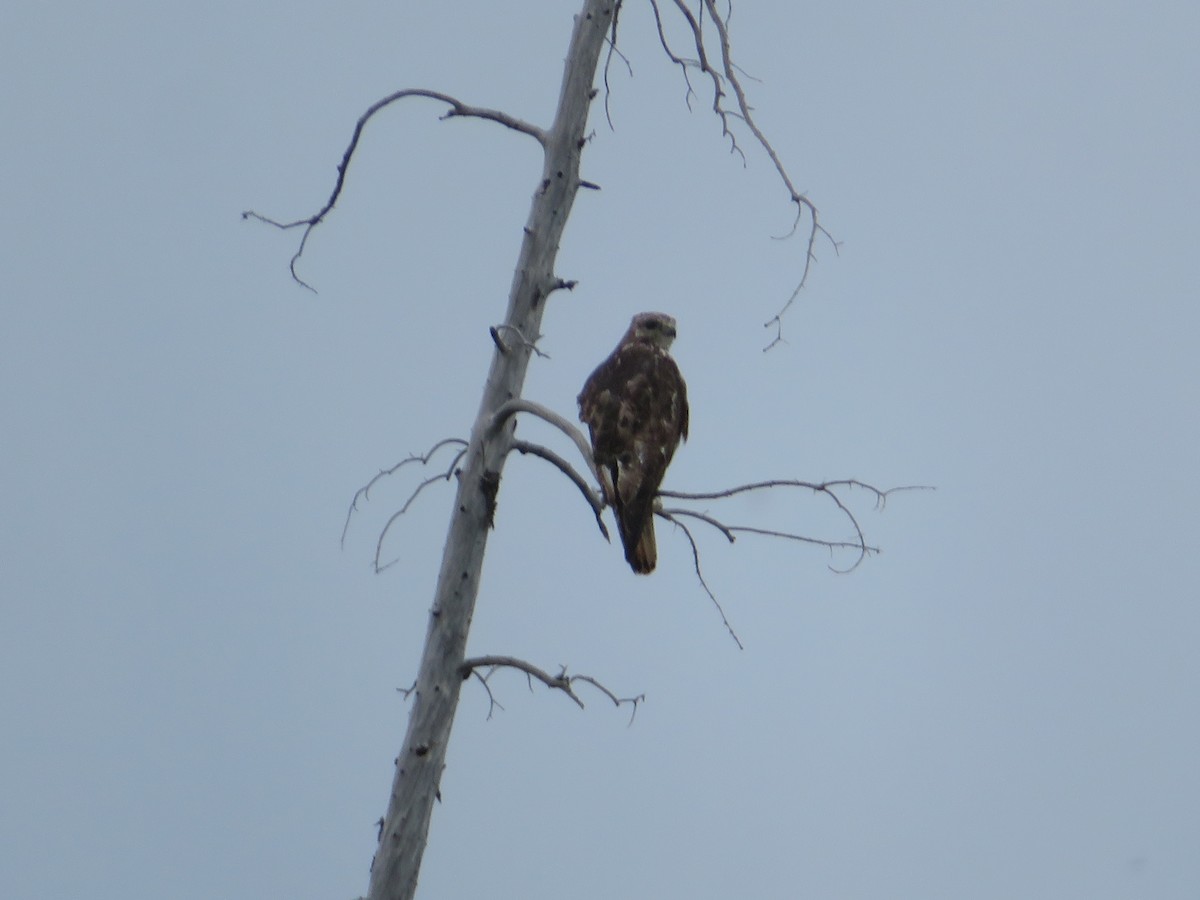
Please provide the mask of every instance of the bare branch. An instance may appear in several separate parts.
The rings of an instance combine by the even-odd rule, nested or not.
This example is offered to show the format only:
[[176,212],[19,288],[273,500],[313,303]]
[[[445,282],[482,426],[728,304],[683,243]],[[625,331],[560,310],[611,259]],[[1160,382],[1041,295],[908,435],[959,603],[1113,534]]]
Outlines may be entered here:
[[[722,490],[703,492],[659,490],[656,513],[671,522],[684,533],[692,552],[695,574],[702,588],[716,607],[726,628],[741,650],[743,645],[729,622],[720,603],[701,571],[699,549],[693,534],[681,518],[691,518],[702,522],[717,530],[731,545],[739,534],[750,534],[800,542],[826,548],[831,555],[837,551],[849,550],[857,553],[854,562],[847,568],[829,567],[834,572],[847,573],[856,568],[867,556],[880,553],[878,548],[867,544],[864,533],[856,517],[838,493],[839,489],[852,490],[856,488],[866,491],[873,497],[876,511],[882,510],[892,492],[933,489],[925,486],[904,486],[883,490],[858,480],[846,479],[818,483],[786,479],[777,479],[746,484]],[[827,497],[850,523],[855,533],[854,540],[827,540],[787,531],[744,525],[730,525],[709,513],[683,508],[666,508],[661,505],[662,498],[693,500],[720,500],[755,491],[787,487],[801,488]]]
[[838,253],[839,245],[819,221],[818,210],[805,194],[797,190],[774,148],[754,120],[738,75],[738,70],[732,59],[727,24],[717,13],[715,0],[703,0],[716,26],[720,39],[723,68],[727,79],[735,94],[744,123],[770,158],[779,176],[789,191],[791,200],[797,207],[796,216],[792,228],[784,238],[794,234],[806,211],[811,220],[805,255],[805,261],[800,279],[786,303],[764,327],[776,326],[777,332],[776,337],[764,350],[768,350],[782,339],[782,316],[792,304],[807,280],[812,264],[815,260],[815,244],[819,235],[826,237]]
[[[701,571],[698,548],[693,536],[687,526],[674,517],[682,511],[659,510],[658,514],[670,521],[682,530],[689,542],[693,554],[694,570],[698,580],[720,615],[727,630],[739,649],[745,649],[729,621],[720,603],[708,585]],[[697,518],[706,518],[697,514]],[[733,541],[732,535],[729,541]]]
[[[929,489],[923,486],[904,486],[883,490],[856,479],[847,479],[813,482],[791,479],[774,479],[739,485],[718,491],[696,492],[662,490],[658,492],[659,507],[656,512],[682,529],[692,546],[697,577],[705,591],[717,607],[728,630],[740,647],[741,643],[700,571],[698,550],[690,531],[679,519],[687,516],[702,521],[721,532],[731,544],[739,533],[779,538],[826,548],[831,553],[842,550],[856,551],[856,559],[847,567],[828,566],[833,572],[848,573],[858,567],[867,556],[880,552],[878,548],[868,544],[858,519],[837,491],[859,489],[873,496],[876,510],[882,509],[891,494],[899,491]],[[730,525],[707,513],[681,508],[663,509],[660,502],[664,497],[685,500],[720,500],[755,491],[787,487],[803,489],[827,497],[848,521],[854,532],[854,540],[830,540],[787,531],[748,525]],[[576,445],[598,485],[605,484],[602,475],[595,465],[589,445],[581,430],[548,408],[524,399],[506,401],[497,411],[488,428],[488,434],[498,433],[508,419],[519,412],[531,413],[569,436]],[[605,491],[594,491],[583,477],[556,453],[540,445],[515,440],[513,449],[538,456],[557,466],[580,489],[592,508],[602,532],[609,538],[600,514],[605,504]]]
[[512,449],[524,454],[529,454],[540,457],[554,465],[576,485],[593,510],[597,524],[606,541],[612,541],[602,518],[602,513],[605,504],[598,494],[576,470],[562,457],[547,447],[522,440],[513,440]]
[[490,655],[465,660],[459,667],[459,671],[465,679],[477,668],[485,667],[493,670],[498,667],[514,668],[540,681],[550,688],[562,691],[574,701],[581,709],[586,708],[571,686],[571,680],[565,676],[565,671],[558,676],[553,676],[533,664],[511,656]]
[[906,485],[885,489],[881,489],[856,479],[841,479],[822,482],[812,482],[790,479],[774,479],[749,483],[718,491],[704,492],[660,491],[659,496],[691,500],[722,499],[753,491],[777,487],[794,487],[807,489],[819,493],[828,493],[839,488],[860,489],[874,496],[876,509],[883,509],[889,496],[894,493],[923,490],[937,490],[933,487],[925,485]]
[[713,517],[703,513],[679,508],[664,508],[657,511],[677,525],[681,524],[675,520],[674,516],[687,516],[704,522],[722,533],[731,544],[736,541],[736,535],[732,529]]
[[323,221],[335,205],[343,190],[348,168],[365,126],[374,115],[394,102],[411,97],[423,97],[447,104],[451,108],[440,118],[477,118],[496,122],[510,129],[532,137],[545,148],[547,141],[546,133],[536,126],[498,110],[469,105],[445,93],[424,89],[405,89],[390,94],[370,106],[357,121],[349,144],[337,169],[337,177],[333,191],[324,206],[312,216],[289,222],[282,222],[250,210],[242,212],[242,219],[253,219],[284,230],[303,227],[304,231],[298,248],[289,265],[292,277],[299,284],[315,293],[315,289],[299,277],[296,271],[296,264],[303,253],[309,236],[314,228]]
[[609,81],[609,71],[614,55],[620,58],[625,64],[629,76],[633,78],[633,71],[629,59],[617,48],[618,30],[618,20],[623,0],[616,0],[613,9],[613,19],[608,38],[608,51],[603,69],[604,99],[605,116],[611,130],[615,130],[611,116],[610,103],[611,91]]
[[708,75],[713,84],[713,97],[712,110],[717,115],[722,127],[722,136],[730,138],[730,152],[735,152],[741,157],[744,166],[746,162],[745,155],[738,144],[735,135],[729,126],[730,113],[724,104],[725,94],[722,84],[722,75],[710,64],[703,36],[703,23],[705,10],[709,7],[704,3],[700,4],[700,17],[693,16],[683,0],[673,0],[677,8],[686,19],[691,30],[697,55],[697,66],[703,74]]
[[833,480],[819,483],[790,479],[775,479],[741,485],[719,491],[701,492],[660,491],[658,496],[689,500],[707,500],[724,499],[750,492],[775,488],[799,488],[827,497],[847,519],[855,533],[854,541],[830,541],[788,532],[760,528],[752,526],[728,525],[711,516],[690,511],[674,509],[669,511],[672,515],[687,515],[699,519],[716,528],[731,542],[737,533],[744,533],[775,537],[821,546],[830,550],[851,549],[857,552],[855,562],[845,569],[829,566],[832,571],[846,573],[855,570],[868,555],[879,553],[878,548],[868,545],[863,531],[856,517],[839,495],[838,489],[862,489],[873,496],[876,510],[881,510],[892,493],[913,490],[932,490],[926,486],[902,486],[884,490],[854,479]]
[[512,347],[501,335],[500,331],[510,331],[516,334],[519,342],[518,346],[528,350],[542,358],[549,359],[549,355],[537,347],[535,341],[529,341],[515,325],[503,324],[490,327],[489,332],[495,345],[504,355],[512,352]]
[[[585,704],[574,691],[573,684],[579,681],[586,682],[604,694],[617,706],[628,703],[633,706],[630,725],[639,704],[645,700],[645,693],[634,697],[620,698],[591,675],[568,675],[566,667],[562,666],[558,675],[552,675],[533,664],[515,657],[503,655],[489,655],[466,659],[459,667],[458,672],[465,679],[474,673],[487,689],[491,704],[487,718],[491,718],[492,708],[498,706],[486,681],[497,668],[513,668],[526,674],[527,678],[539,680],[549,688],[562,691],[583,710]],[[482,668],[489,669],[487,676],[479,675],[478,670]]]
[[447,438],[436,443],[423,455],[412,455],[386,470],[382,470],[363,487],[357,491],[348,510],[341,540],[343,548],[351,517],[356,510],[360,498],[367,499],[371,488],[381,479],[391,475],[405,465],[416,462],[426,466],[441,447],[452,445],[456,445],[460,448],[451,460],[445,471],[422,480],[413,490],[399,510],[392,514],[379,534],[373,561],[374,570],[378,574],[397,562],[398,558],[385,564],[381,564],[382,546],[387,534],[394,523],[405,514],[425,488],[438,481],[449,481],[467,450],[467,442],[456,438]]
[[[804,192],[798,190],[777,152],[755,120],[742,83],[742,78],[752,78],[733,59],[729,35],[729,24],[732,14],[732,3],[728,4],[726,14],[722,16],[716,0],[698,0],[698,13],[693,13],[684,0],[671,0],[691,33],[696,53],[696,59],[681,58],[668,43],[657,0],[651,0],[660,43],[669,60],[681,68],[687,85],[685,100],[690,111],[694,93],[688,72],[694,68],[708,77],[712,85],[712,110],[720,122],[723,136],[729,138],[731,152],[737,152],[745,165],[746,159],[732,124],[735,119],[741,122],[768,156],[796,209],[796,216],[788,233],[777,238],[783,239],[793,236],[806,216],[809,220],[804,263],[800,277],[793,291],[781,308],[763,327],[775,329],[775,335],[764,348],[764,352],[782,342],[782,319],[806,283],[816,256],[815,248],[818,237],[827,238],[837,254],[840,245],[820,222],[818,210]],[[719,63],[711,59],[705,43],[704,26],[706,19],[716,29],[720,58]],[[733,93],[732,101],[727,97],[726,84]]]
[[[431,459],[442,447],[456,445],[461,448],[443,474],[430,480],[449,479],[466,449],[467,442],[457,438],[446,438],[437,442],[423,455],[413,454],[389,468],[382,470],[356,492],[348,509],[341,537],[341,545],[343,549],[351,518],[358,509],[359,500],[368,500],[370,491],[378,481],[393,474],[406,465],[416,462],[427,466]],[[405,505],[405,509],[415,498],[414,493]],[[417,488],[417,494],[424,487]]]
[[662,514],[666,517],[685,516],[702,521],[719,531],[732,544],[736,539],[736,535],[741,533],[780,538],[827,548],[832,551],[848,549],[857,551],[861,558],[852,566],[845,570],[830,566],[831,570],[840,573],[849,572],[859,564],[862,556],[880,553],[877,547],[865,545],[857,541],[830,541],[796,533],[743,525],[728,525],[709,515],[685,509],[662,509]]
[[671,61],[680,67],[686,84],[685,103],[689,111],[692,111],[691,100],[695,95],[688,72],[689,68],[699,68],[699,61],[683,58],[674,53],[667,41],[657,0],[650,0],[655,19],[658,36],[664,52]]
[[580,429],[558,414],[543,405],[521,398],[506,401],[496,412],[488,428],[488,436],[495,436],[508,419],[519,412],[525,412],[536,416],[559,430],[573,441],[588,466],[590,472],[598,484],[602,482],[594,461],[590,444]]
[[381,530],[378,538],[373,563],[375,572],[379,574],[399,561],[399,556],[386,563],[381,563],[383,543],[392,525],[401,517],[407,513],[408,509],[426,487],[435,482],[449,480],[448,474],[453,470],[466,451],[465,447],[456,457],[446,475],[436,475],[425,479],[417,485],[401,508],[392,514]]
[[[619,698],[608,688],[592,676],[586,675],[573,675],[571,681],[582,681],[590,684],[605,695],[617,706],[627,703],[632,705],[631,715],[628,725],[632,726],[639,704],[645,700],[645,693],[640,694],[634,697],[624,698]],[[565,674],[565,666],[562,673]]]
[[488,682],[489,676],[497,670],[494,668],[489,671],[487,676],[480,674],[478,670],[472,669],[471,672],[480,682],[483,686],[487,694],[489,701],[489,708],[487,720],[491,720],[494,710],[497,708],[504,712],[504,707],[496,700]]

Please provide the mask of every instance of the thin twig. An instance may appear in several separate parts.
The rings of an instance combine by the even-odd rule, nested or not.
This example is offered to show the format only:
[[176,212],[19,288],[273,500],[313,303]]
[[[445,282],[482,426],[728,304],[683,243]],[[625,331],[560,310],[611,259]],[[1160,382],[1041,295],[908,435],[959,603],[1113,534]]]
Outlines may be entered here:
[[674,521],[673,517],[679,515],[687,516],[704,522],[722,533],[731,544],[737,540],[733,529],[711,516],[703,513],[679,508],[664,508],[658,511],[665,517]]
[[[838,254],[840,245],[820,222],[817,208],[802,191],[798,190],[778,154],[756,121],[742,84],[742,78],[756,79],[746,73],[732,57],[729,33],[733,5],[729,3],[725,15],[721,14],[716,0],[698,0],[698,13],[693,13],[684,0],[673,0],[674,5],[686,22],[694,43],[697,56],[695,60],[681,58],[668,44],[657,0],[651,0],[660,42],[667,57],[683,71],[688,90],[685,100],[690,111],[693,91],[688,72],[693,67],[709,78],[712,84],[712,110],[720,122],[723,136],[729,138],[731,152],[737,152],[745,165],[746,158],[731,122],[740,120],[768,156],[796,209],[796,216],[788,233],[778,237],[782,239],[793,236],[806,215],[810,221],[803,268],[798,282],[785,303],[763,327],[775,329],[775,335],[764,348],[764,352],[783,342],[782,319],[806,283],[816,258],[815,248],[818,237],[826,238]],[[720,54],[719,64],[711,60],[705,44],[704,23],[710,20],[716,31]],[[732,102],[727,102],[726,83],[733,93]]]
[[776,487],[794,487],[807,489],[814,492],[827,493],[834,489],[842,487],[851,489],[858,488],[874,495],[877,509],[881,509],[885,506],[887,498],[894,493],[921,490],[937,490],[929,485],[904,485],[882,490],[858,479],[839,479],[820,482],[811,482],[793,479],[771,479],[739,485],[734,487],[717,491],[701,492],[690,492],[662,490],[658,496],[692,500],[722,499],[748,492]]
[[[855,479],[833,480],[819,483],[788,479],[776,479],[740,485],[718,491],[696,492],[662,490],[657,494],[659,505],[655,513],[676,525],[684,534],[692,551],[695,574],[702,588],[716,607],[727,629],[740,648],[742,644],[733,630],[717,598],[702,574],[698,547],[694,535],[681,518],[692,518],[709,525],[722,534],[729,543],[734,543],[738,534],[750,534],[795,541],[826,548],[832,554],[839,550],[852,550],[858,552],[855,561],[848,568],[829,567],[834,573],[852,572],[867,556],[880,553],[878,548],[867,544],[864,533],[856,518],[837,492],[839,488],[865,490],[874,496],[875,510],[881,510],[892,493],[911,490],[930,490],[934,488],[917,485],[904,486],[883,490]],[[754,526],[728,524],[709,513],[680,508],[665,508],[661,506],[661,498],[693,500],[719,500],[750,492],[782,487],[797,487],[827,496],[850,522],[856,536],[853,541],[833,541],[785,531]]]
[[494,710],[497,708],[504,712],[504,707],[496,700],[494,695],[488,682],[489,676],[497,670],[493,667],[486,676],[481,674],[478,670],[473,668],[469,671],[481,682],[487,694],[489,701],[489,708],[487,720],[491,720]]
[[826,548],[832,553],[837,550],[855,550],[860,556],[849,569],[840,569],[831,565],[829,569],[840,574],[847,573],[857,566],[865,556],[880,553],[879,548],[854,541],[833,541],[790,532],[743,525],[728,525],[710,515],[680,508],[664,508],[660,513],[666,517],[685,516],[702,521],[720,532],[730,543],[734,542],[738,533],[780,538]]
[[547,141],[547,135],[541,128],[498,110],[469,105],[448,94],[425,89],[405,89],[390,94],[371,105],[358,119],[349,144],[337,169],[337,177],[333,191],[324,206],[312,216],[289,222],[281,222],[251,210],[242,212],[242,219],[253,219],[285,230],[300,227],[305,227],[298,249],[288,264],[293,278],[298,284],[316,293],[315,289],[299,277],[296,271],[296,264],[303,253],[309,236],[314,228],[322,222],[335,205],[343,189],[350,161],[357,147],[365,125],[377,113],[394,102],[411,97],[423,97],[447,104],[451,108],[440,118],[477,118],[496,122],[510,129],[534,138],[544,149]]
[[827,541],[787,532],[775,532],[750,526],[728,526],[710,517],[690,514],[718,528],[728,538],[737,532],[761,534],[810,543],[832,549],[856,549],[858,554],[854,563],[844,570],[830,565],[831,570],[841,573],[853,571],[869,555],[880,551],[866,543],[865,535],[856,517],[837,493],[837,488],[862,489],[874,495],[876,511],[883,508],[889,495],[900,491],[919,490],[932,490],[929,486],[911,485],[883,490],[861,481],[853,479],[833,480],[819,483],[790,479],[774,479],[740,485],[719,491],[700,492],[660,491],[658,496],[689,500],[703,500],[724,499],[748,492],[783,487],[801,488],[828,497],[851,524],[855,534],[854,542]]
[[811,221],[805,254],[805,261],[800,279],[784,306],[763,327],[776,326],[776,336],[763,351],[770,349],[782,339],[782,317],[806,283],[813,263],[816,259],[815,244],[819,235],[827,238],[837,254],[839,250],[838,243],[819,221],[818,210],[803,192],[798,191],[774,148],[754,120],[738,75],[738,71],[732,59],[727,24],[719,15],[716,8],[716,0],[703,0],[719,33],[723,68],[727,79],[734,92],[744,123],[770,158],[779,176],[789,191],[791,200],[797,207],[796,216],[791,229],[785,238],[793,235],[806,211]]
[[633,78],[633,71],[629,59],[617,48],[618,30],[618,19],[624,0],[617,0],[613,8],[612,23],[608,40],[608,51],[603,70],[604,98],[604,106],[606,119],[611,131],[615,131],[611,115],[610,102],[611,91],[608,74],[614,55],[618,56],[625,64],[629,77]]
[[722,136],[730,139],[730,150],[737,153],[746,165],[745,154],[737,143],[736,136],[729,126],[730,114],[724,104],[725,93],[722,84],[722,74],[710,64],[703,36],[703,22],[706,5],[701,3],[699,17],[694,16],[683,0],[674,0],[675,5],[687,21],[691,30],[697,55],[697,67],[704,74],[709,76],[713,87],[713,97],[712,110],[722,125]]
[[555,466],[575,484],[592,508],[599,528],[606,541],[612,542],[608,530],[602,519],[602,512],[604,508],[604,502],[581,475],[562,457],[547,447],[527,441],[517,439],[512,442],[512,449],[524,454],[529,454],[540,457]]
[[707,583],[701,571],[699,554],[697,545],[689,528],[665,510],[660,510],[659,514],[670,521],[683,531],[690,545],[693,554],[694,570],[698,580],[704,590],[717,610],[727,630],[739,649],[744,649],[743,645],[728,619],[719,601]]
[[[448,481],[448,475],[436,475],[425,479],[417,485],[401,508],[392,514],[383,527],[378,537],[373,564],[375,572],[379,574],[399,562],[400,556],[386,563],[381,563],[383,544],[392,525],[405,514],[416,499],[427,486],[439,481]],[[461,458],[466,453],[465,449],[458,453],[448,472],[452,472]]]
[[[631,716],[628,725],[632,726],[639,704],[645,700],[645,693],[629,698],[619,698],[608,688],[592,676],[586,675],[573,675],[571,681],[582,681],[590,684],[605,695],[617,706],[628,703],[632,706]],[[565,673],[565,666],[563,672]]]
[[686,84],[685,103],[690,113],[692,109],[691,100],[696,95],[691,83],[688,68],[699,68],[699,61],[687,59],[678,56],[671,48],[667,41],[657,0],[650,0],[655,19],[658,36],[662,47],[669,60],[680,67]]
[[461,449],[452,460],[450,465],[439,478],[449,479],[465,451],[468,442],[457,438],[446,438],[437,442],[423,455],[413,454],[387,469],[382,470],[356,492],[348,509],[341,537],[341,545],[343,549],[351,518],[358,509],[359,499],[365,500],[369,499],[369,492],[378,481],[393,474],[405,465],[416,462],[427,465],[435,454],[443,447],[449,445],[458,445]]
[[508,354],[513,348],[501,335],[501,331],[515,333],[519,341],[519,346],[532,352],[540,358],[550,359],[549,355],[536,346],[536,341],[529,341],[517,326],[505,323],[489,327],[489,332],[493,341],[502,354]]

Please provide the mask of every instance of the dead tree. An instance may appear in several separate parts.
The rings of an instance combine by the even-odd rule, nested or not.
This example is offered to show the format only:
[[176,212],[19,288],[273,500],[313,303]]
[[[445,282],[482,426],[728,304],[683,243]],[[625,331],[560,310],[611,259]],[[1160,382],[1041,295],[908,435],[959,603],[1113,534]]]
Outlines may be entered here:
[[413,898],[464,676],[465,652],[489,530],[492,524],[503,467],[513,441],[514,421],[495,431],[488,428],[500,405],[521,395],[534,341],[539,334],[548,295],[566,285],[555,275],[555,257],[576,194],[581,185],[580,166],[595,70],[612,21],[614,0],[587,0],[574,25],[556,116],[548,129],[497,119],[539,141],[544,151],[544,169],[525,228],[504,322],[507,334],[525,338],[498,342],[458,476],[458,486],[412,702],[409,725],[396,762],[393,784],[370,877],[369,900],[397,900]]
[[[507,656],[465,656],[488,535],[493,523],[504,463],[513,450],[541,457],[570,478],[586,498],[606,538],[597,475],[585,440],[573,424],[521,397],[527,369],[536,348],[547,300],[554,292],[575,286],[555,273],[557,249],[578,189],[595,187],[581,178],[580,163],[597,73],[607,42],[609,62],[616,52],[617,20],[622,0],[583,0],[571,37],[558,104],[552,124],[545,129],[497,110],[470,105],[439,91],[420,89],[399,90],[369,107],[360,118],[342,160],[332,195],[318,214],[293,222],[280,222],[250,211],[242,215],[283,228],[301,228],[304,234],[291,264],[293,278],[303,284],[295,269],[310,233],[335,206],[366,122],[383,109],[408,98],[430,99],[447,107],[444,118],[473,117],[491,121],[535,140],[544,152],[544,168],[532,202],[502,324],[491,329],[495,349],[475,421],[466,440],[441,440],[425,456],[403,461],[424,463],[445,446],[456,450],[446,470],[423,481],[416,491],[435,481],[457,478],[457,489],[417,678],[407,695],[412,701],[408,728],[396,760],[393,783],[370,876],[369,900],[413,898],[462,684],[474,674],[496,706],[487,677],[498,668],[513,668],[582,704],[573,687],[586,682],[616,703],[637,705],[639,698],[620,698],[590,676],[547,673],[533,664]],[[683,71],[689,105],[694,94],[693,75],[707,83],[713,108],[732,150],[741,153],[734,131],[742,129],[768,154],[796,210],[796,223],[808,222],[805,258],[797,292],[807,278],[817,238],[830,236],[818,222],[816,207],[798,191],[752,116],[730,50],[727,13],[723,18],[715,0],[698,0],[695,12],[681,0],[650,0],[664,53]],[[796,534],[725,524],[704,512],[659,507],[657,513],[679,525],[691,543],[699,582],[716,602],[701,574],[696,544],[681,518],[688,517],[718,529],[730,542],[739,531],[816,542],[832,550],[848,545],[862,557],[871,551],[838,491],[865,486],[880,503],[887,494],[855,481],[816,483],[779,480],[701,494],[661,493],[678,500],[709,500],[750,490],[792,486],[829,497],[851,520],[858,539],[846,543],[816,540]],[[549,448],[514,438],[517,414],[536,414],[569,435],[580,449],[586,475]],[[674,7],[694,55],[674,51],[659,6]],[[765,326],[776,330],[770,346],[779,340],[781,318],[795,294]]]

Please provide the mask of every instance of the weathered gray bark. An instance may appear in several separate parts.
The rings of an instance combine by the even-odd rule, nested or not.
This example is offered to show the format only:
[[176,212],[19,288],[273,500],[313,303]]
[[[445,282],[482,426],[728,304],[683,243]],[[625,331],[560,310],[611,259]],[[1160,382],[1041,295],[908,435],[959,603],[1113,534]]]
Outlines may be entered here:
[[536,190],[512,284],[504,330],[499,331],[509,350],[495,352],[463,464],[418,674],[407,732],[397,757],[393,786],[370,878],[369,900],[407,900],[415,895],[418,875],[463,679],[460,675],[500,478],[513,438],[514,418],[495,431],[489,427],[498,408],[521,394],[532,349],[515,335],[531,341],[538,336],[547,297],[559,284],[554,268],[559,243],[580,182],[579,166],[598,59],[612,21],[614,0],[585,0],[572,34],[559,102],[552,127],[543,133],[545,160],[542,181]]

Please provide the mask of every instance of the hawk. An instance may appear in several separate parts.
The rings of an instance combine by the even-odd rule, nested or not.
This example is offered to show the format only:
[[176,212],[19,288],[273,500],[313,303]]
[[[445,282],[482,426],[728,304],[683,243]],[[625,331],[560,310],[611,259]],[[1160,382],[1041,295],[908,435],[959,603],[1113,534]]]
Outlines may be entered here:
[[649,574],[656,566],[656,546],[653,522],[654,502],[667,468],[679,444],[687,438],[689,414],[685,383],[668,350],[676,335],[676,319],[662,313],[650,312],[637,314],[612,354],[590,375],[578,397],[581,421],[589,427],[593,452],[607,502],[612,506],[627,560],[635,574]]

